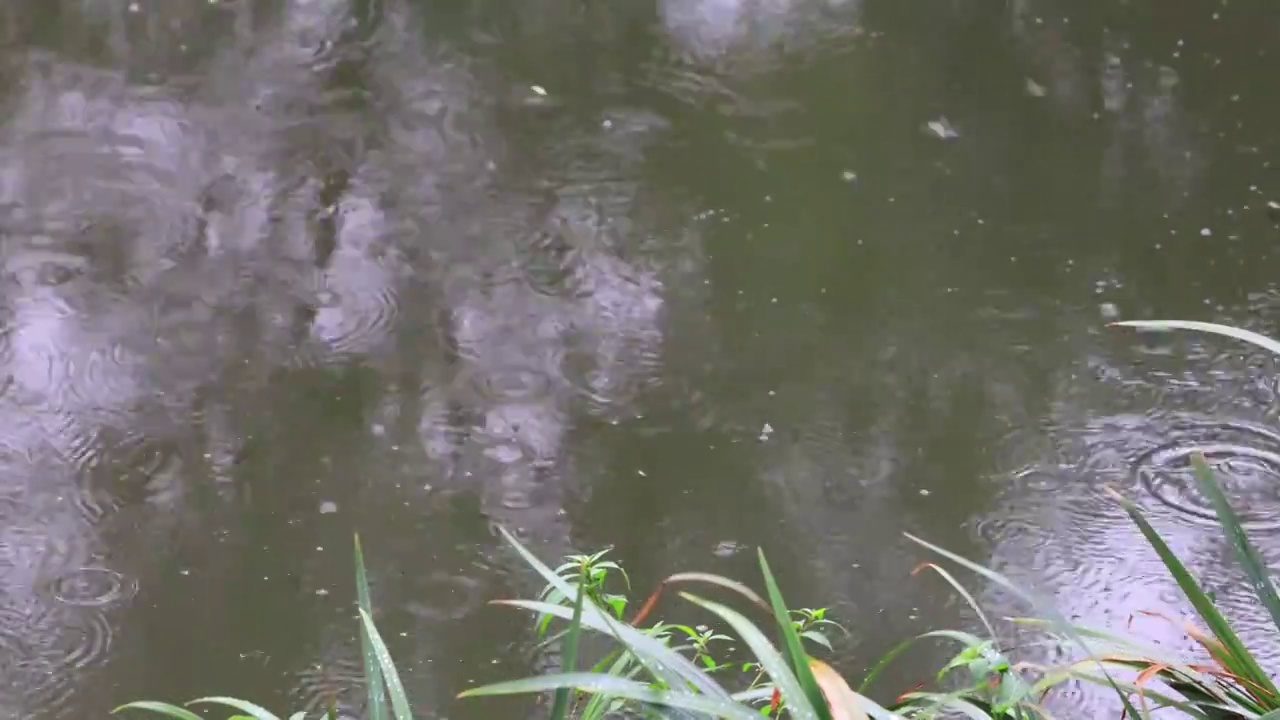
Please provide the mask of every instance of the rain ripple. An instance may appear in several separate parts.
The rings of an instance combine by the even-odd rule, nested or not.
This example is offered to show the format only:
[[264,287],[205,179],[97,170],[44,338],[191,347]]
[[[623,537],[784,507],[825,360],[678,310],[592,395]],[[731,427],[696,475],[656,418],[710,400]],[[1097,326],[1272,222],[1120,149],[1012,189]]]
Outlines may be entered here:
[[360,354],[378,343],[379,339],[385,337],[395,325],[400,311],[400,303],[398,295],[394,288],[382,285],[371,292],[360,294],[353,292],[342,295],[329,292],[321,294],[321,304],[316,313],[313,328],[314,335],[334,354],[339,357]]
[[1266,429],[1239,423],[1205,423],[1188,423],[1171,431],[1172,439],[1145,452],[1133,464],[1133,474],[1146,492],[1184,517],[1200,523],[1211,524],[1216,523],[1216,515],[1210,502],[1197,489],[1191,462],[1196,453],[1202,454],[1209,463],[1246,528],[1252,531],[1280,529],[1280,435]]
[[73,696],[86,675],[101,666],[108,656],[116,638],[114,629],[103,608],[69,607],[55,605],[29,608],[0,604],[0,649],[13,648],[16,652],[6,652],[0,666],[4,680],[0,685],[0,705],[23,707],[29,714],[38,710],[50,717],[70,717],[73,711]]

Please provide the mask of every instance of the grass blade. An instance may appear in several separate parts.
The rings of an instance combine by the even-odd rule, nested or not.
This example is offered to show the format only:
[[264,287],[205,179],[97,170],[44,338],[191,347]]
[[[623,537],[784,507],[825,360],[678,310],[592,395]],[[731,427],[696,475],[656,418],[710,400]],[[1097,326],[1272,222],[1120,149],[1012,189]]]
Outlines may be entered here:
[[1145,718],[1133,705],[1101,663],[1073,627],[1053,604],[1041,600],[1031,593],[1020,588],[1002,575],[965,558],[908,533],[903,533],[909,540],[957,563],[969,570],[976,573],[1013,593],[1053,621],[1054,625],[1074,641],[1099,668],[1106,679],[1119,698],[1129,718]]
[[698,582],[719,586],[734,591],[754,603],[767,612],[771,611],[770,605],[757,594],[744,584],[724,577],[707,573],[695,572],[685,572],[674,574],[664,579],[642,605],[630,622],[634,627],[644,620],[660,598],[665,588],[672,584]]
[[1153,320],[1151,321],[1122,321],[1109,324],[1112,326],[1129,327],[1141,330],[1159,331],[1184,330],[1203,332],[1240,340],[1267,350],[1276,355],[1280,355],[1280,343],[1263,335],[1243,329],[1216,323],[1193,321],[1165,320]]
[[164,702],[148,701],[138,701],[125,704],[117,707],[110,712],[114,715],[126,710],[139,710],[157,714],[180,720],[205,720],[193,712],[184,708]]
[[934,563],[926,563],[912,572],[913,575],[925,568],[933,570],[945,580],[965,601],[968,605],[973,610],[991,638],[996,638],[996,633],[993,625],[989,620],[972,594],[946,569]]
[[205,704],[220,705],[232,708],[247,715],[255,720],[280,720],[275,715],[259,705],[235,698],[220,696],[213,696],[195,699],[186,704],[191,705]]
[[603,694],[635,701],[707,714],[713,717],[734,720],[760,720],[760,715],[748,706],[738,704],[723,698],[715,698],[689,691],[658,690],[648,684],[601,673],[578,672],[538,676],[517,680],[497,683],[459,693],[458,698],[514,694],[540,693],[552,690],[571,689],[583,692]]
[[858,697],[843,678],[827,664],[815,659],[810,659],[810,667],[830,709],[833,720],[867,720],[867,714],[861,706]]
[[[367,691],[369,720],[387,720],[387,712],[383,681],[375,650],[368,633],[361,626],[361,634],[362,658],[364,677]],[[354,536],[354,553],[357,602],[360,611],[372,617],[372,607],[369,586],[359,535]]]
[[832,720],[831,712],[812,672],[800,638],[792,624],[790,613],[785,603],[762,550],[757,548],[758,557],[771,605],[796,677],[815,712],[818,720]]
[[[594,613],[588,612],[589,604],[584,604],[581,622],[584,627],[613,637],[630,651],[649,671],[672,687],[683,687],[687,682],[709,696],[728,699],[730,694],[685,657],[655,638],[639,631],[629,625],[613,622],[598,611]],[[500,600],[493,603],[552,615],[567,620],[571,619],[572,611],[564,606],[525,600]]]
[[371,617],[362,607],[359,611],[364,631],[372,646],[377,664],[384,679],[396,720],[413,720],[407,696],[390,654],[377,630]]
[[883,655],[867,673],[859,688],[859,692],[865,694],[867,689],[885,668],[895,659],[917,642],[924,639],[937,638],[953,639],[969,647],[977,646],[983,644],[983,640],[974,635],[960,631],[948,630],[939,630],[923,633],[900,643]]
[[1201,490],[1212,502],[1219,522],[1246,574],[1255,593],[1268,611],[1276,628],[1280,630],[1280,600],[1272,583],[1267,568],[1256,549],[1248,539],[1240,521],[1224,494],[1204,456],[1200,453],[1194,453],[1191,458],[1196,478]]
[[[672,688],[688,682],[707,695],[728,699],[728,693],[684,656],[677,653],[656,639],[626,624],[615,621],[592,603],[584,603],[581,621],[583,626],[612,636],[632,651],[651,673]],[[531,553],[503,527],[499,526],[499,531],[528,564],[536,570],[548,584],[553,585],[567,597],[573,597],[573,590],[563,577],[557,575]],[[570,611],[562,606],[514,599],[497,603],[529,609],[533,609],[565,619],[571,619]]]
[[1273,698],[1280,699],[1280,693],[1236,634],[1227,620],[1217,609],[1186,568],[1132,502],[1112,490],[1111,495],[1116,498],[1162,561],[1182,591],[1226,652],[1215,654],[1226,667],[1246,681],[1255,685]]
[[[783,657],[773,646],[769,639],[749,620],[733,609],[686,593],[680,593],[681,597],[712,612],[731,626],[738,636],[752,651],[766,673],[773,681],[793,717],[805,719],[817,718],[818,714],[813,702]],[[819,688],[817,701],[825,707],[826,703]],[[829,709],[825,718],[831,719]]]
[[[580,579],[575,596],[573,613],[569,628],[562,645],[562,664],[564,673],[574,673],[576,668],[578,644],[581,627],[582,612],[585,593],[582,589],[587,580],[585,576]],[[563,720],[567,714],[570,692],[570,688],[564,685],[556,690],[549,720]]]

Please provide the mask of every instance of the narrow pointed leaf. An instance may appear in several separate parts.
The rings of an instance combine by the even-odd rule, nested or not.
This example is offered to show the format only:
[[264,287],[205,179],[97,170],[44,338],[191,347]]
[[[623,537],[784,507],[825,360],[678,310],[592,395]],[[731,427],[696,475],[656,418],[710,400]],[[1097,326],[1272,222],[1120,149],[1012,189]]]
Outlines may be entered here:
[[1202,493],[1210,499],[1220,524],[1246,574],[1255,593],[1269,613],[1276,628],[1280,630],[1280,599],[1270,578],[1270,572],[1256,549],[1249,540],[1240,521],[1215,478],[1212,470],[1202,454],[1196,452],[1191,458],[1196,478]]
[[1123,321],[1111,323],[1112,326],[1127,327],[1143,330],[1155,331],[1186,330],[1202,332],[1237,339],[1267,350],[1280,356],[1280,343],[1263,335],[1243,329],[1216,323],[1193,321],[1167,320],[1152,320],[1150,321]]
[[[362,625],[360,634],[361,638],[363,671],[367,694],[367,704],[369,720],[387,720],[386,701],[382,676],[373,646]],[[354,536],[354,558],[358,609],[372,617],[373,613],[369,585],[359,535]]]
[[[564,638],[562,653],[563,672],[573,674],[576,670],[577,654],[581,623],[582,612],[585,593],[582,589],[582,584],[586,578],[582,578],[575,594],[573,613],[568,631]],[[571,688],[562,686],[555,691],[553,705],[550,716],[550,720],[564,720],[568,709]]]
[[[818,717],[817,711],[785,659],[773,646],[767,637],[750,621],[736,611],[724,606],[687,593],[680,593],[681,597],[714,613],[731,626],[743,642],[750,648],[765,671],[780,691],[783,699],[793,717],[806,720]],[[819,689],[819,702],[826,705]]]
[[1123,508],[1158,555],[1182,591],[1215,637],[1226,648],[1226,656],[1222,659],[1232,671],[1254,684],[1274,698],[1280,698],[1280,693],[1232,628],[1229,622],[1218,610],[1187,569],[1131,501],[1113,492]]
[[364,630],[369,639],[391,700],[391,704],[396,720],[413,720],[412,715],[406,693],[392,658],[371,617],[362,607],[359,611]]
[[964,557],[928,542],[909,533],[904,533],[905,537],[919,545],[955,562],[1008,590],[1033,606],[1036,610],[1052,620],[1055,626],[1074,641],[1093,661],[1099,663],[1099,669],[1110,684],[1124,707],[1127,717],[1138,718],[1144,717],[1132,704],[1100,662],[1090,651],[1087,645],[1053,603],[1046,601],[1019,587],[1002,575]]
[[758,548],[758,558],[774,614],[796,677],[818,720],[831,720],[831,713],[824,700],[823,694],[810,668],[801,640],[792,624],[790,613],[785,603],[762,550]]
[[277,716],[264,708],[253,703],[235,698],[219,696],[211,696],[196,699],[187,703],[187,705],[197,705],[201,704],[220,705],[232,708],[245,714],[256,720],[280,720]]
[[[613,636],[636,654],[637,658],[646,664],[647,668],[671,687],[675,687],[685,682],[691,683],[705,694],[726,699],[729,694],[685,657],[675,652],[656,639],[624,623],[613,620],[592,603],[584,603],[581,620],[584,627]],[[499,531],[528,564],[540,574],[544,580],[558,589],[567,597],[573,597],[572,589],[562,577],[556,575],[522,545],[505,528],[499,527]],[[517,600],[499,603],[529,609],[537,607],[541,612],[570,620],[572,611],[561,606]]]
[[184,708],[167,703],[152,701],[136,701],[117,707],[111,711],[112,715],[128,710],[139,710],[161,715],[180,720],[205,720],[193,712]]
[[760,720],[760,716],[752,708],[721,698],[714,698],[692,692],[666,691],[657,690],[648,684],[600,673],[585,673],[579,672],[538,676],[512,681],[497,683],[469,690],[459,694],[458,698],[515,694],[539,693],[562,689],[571,689],[583,692],[607,694],[615,697],[708,714],[714,717],[735,720]]
[[867,714],[862,707],[857,696],[844,679],[827,664],[815,659],[810,659],[810,667],[829,707],[833,720],[867,720]]

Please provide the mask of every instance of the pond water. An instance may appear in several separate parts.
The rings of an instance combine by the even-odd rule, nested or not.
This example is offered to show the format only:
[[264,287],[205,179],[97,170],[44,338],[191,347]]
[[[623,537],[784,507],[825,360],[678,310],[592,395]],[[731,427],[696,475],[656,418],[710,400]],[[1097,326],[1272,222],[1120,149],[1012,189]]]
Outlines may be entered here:
[[[906,530],[992,565],[1053,598],[1069,617],[1122,628],[1141,610],[1187,613],[1173,585],[1104,488],[1133,496],[1253,639],[1268,632],[1185,470],[1193,448],[1211,455],[1267,558],[1280,562],[1280,393],[1274,361],[1235,343],[1107,331],[1111,318],[1183,317],[1279,333],[1280,187],[1280,20],[1270,0],[916,0],[668,0],[616,3],[374,0],[45,0],[0,6],[0,716],[41,720],[96,717],[125,700],[233,694],[292,712],[335,696],[350,717],[362,712],[349,547],[357,530],[367,552],[379,620],[422,718],[524,717],[527,701],[456,701],[457,691],[540,668],[527,617],[485,603],[541,588],[492,530],[514,527],[542,558],[611,546],[642,594],[671,571],[699,569],[755,580],[754,549],[767,551],[793,604],[825,607],[851,631],[836,642],[835,663],[852,676],[910,633],[974,623],[938,579],[909,573],[926,555],[901,536]],[[882,699],[928,677],[941,655],[921,652],[884,677]],[[1098,717],[1108,698],[1071,688],[1059,698],[1065,717]],[[996,614],[1026,611],[973,579],[970,584]],[[1168,643],[1186,642],[1174,627],[1148,618],[1131,626]]]

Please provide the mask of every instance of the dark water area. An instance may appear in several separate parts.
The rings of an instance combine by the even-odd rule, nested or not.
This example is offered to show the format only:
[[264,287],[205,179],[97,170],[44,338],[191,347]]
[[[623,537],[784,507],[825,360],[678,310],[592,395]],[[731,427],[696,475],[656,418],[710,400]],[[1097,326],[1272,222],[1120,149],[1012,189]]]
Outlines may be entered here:
[[[543,668],[527,618],[485,601],[538,592],[541,584],[495,536],[496,523],[515,529],[543,559],[611,546],[642,593],[672,571],[702,569],[755,581],[754,548],[766,550],[793,604],[824,607],[852,632],[835,644],[835,665],[853,675],[910,633],[974,622],[936,579],[909,575],[925,556],[901,536],[906,530],[988,563],[1055,599],[1068,617],[1120,629],[1142,610],[1186,615],[1188,608],[1104,487],[1133,496],[1254,640],[1269,637],[1187,472],[1190,451],[1209,453],[1268,560],[1280,563],[1280,389],[1275,361],[1245,347],[1195,336],[1131,336],[1104,328],[1108,319],[1179,318],[1225,322],[1280,336],[1280,178],[1280,13],[1271,0],[972,0],[668,0],[621,3],[352,0],[19,0],[0,5],[0,718],[97,718],[125,700],[233,694],[292,713],[335,695],[347,716],[363,712],[349,547],[357,530],[367,552],[378,619],[422,718],[525,717],[526,701],[456,701],[459,690]],[[932,674],[942,654],[919,653],[883,678],[887,698]],[[1063,717],[1101,717],[1109,699],[1074,687],[1056,699]],[[996,615],[1026,611],[976,580],[970,585]],[[1186,642],[1175,628],[1148,618],[1131,627],[1166,643]],[[1270,641],[1255,646],[1280,667]]]

